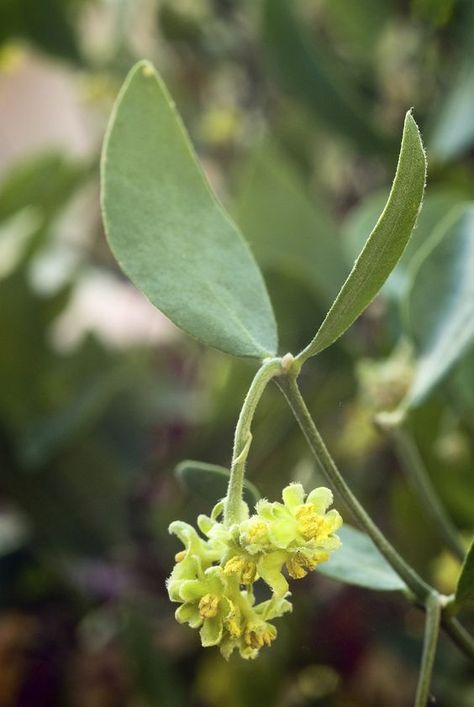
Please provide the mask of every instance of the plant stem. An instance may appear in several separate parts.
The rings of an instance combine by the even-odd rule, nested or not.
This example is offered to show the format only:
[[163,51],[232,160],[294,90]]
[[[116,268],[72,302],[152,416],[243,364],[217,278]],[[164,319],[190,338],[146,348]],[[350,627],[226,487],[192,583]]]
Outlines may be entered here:
[[426,513],[431,519],[447,547],[462,561],[465,554],[463,546],[459,539],[457,531],[451,520],[447,514],[434,488],[414,439],[408,430],[401,426],[390,428],[389,433],[394,441],[397,453],[405,469],[407,476],[420,500]]
[[445,616],[442,620],[442,626],[445,631],[462,652],[474,662],[474,639],[468,632],[459,622],[457,619]]
[[228,526],[241,520],[243,483],[246,462],[252,438],[251,427],[256,408],[266,386],[271,379],[282,372],[282,359],[274,358],[265,361],[257,372],[252,382],[245,399],[240,413],[235,431],[233,452],[229,482],[224,509],[224,524]]
[[425,604],[426,610],[425,628],[422,657],[415,702],[415,707],[426,707],[429,699],[430,687],[433,668],[438,640],[441,614],[441,606],[438,594],[434,591],[427,599]]
[[301,395],[295,376],[288,375],[280,379],[278,383],[288,401],[289,405],[305,436],[316,460],[323,472],[345,502],[359,524],[368,534],[382,554],[403,580],[416,597],[424,604],[426,600],[433,590],[405,561],[387,540],[384,535],[375,524],[347,485],[325,445]]

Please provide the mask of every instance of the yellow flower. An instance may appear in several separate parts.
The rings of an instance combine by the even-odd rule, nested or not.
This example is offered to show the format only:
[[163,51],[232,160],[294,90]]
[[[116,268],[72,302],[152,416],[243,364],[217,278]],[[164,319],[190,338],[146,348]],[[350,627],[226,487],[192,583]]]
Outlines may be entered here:
[[256,563],[252,560],[247,559],[243,556],[237,555],[227,561],[224,568],[224,574],[229,575],[233,574],[237,575],[241,583],[246,584],[251,584],[256,580],[257,568]]
[[[340,546],[340,541],[335,532],[343,522],[337,510],[327,510],[332,502],[332,494],[329,489],[322,487],[314,489],[307,497],[301,484],[291,484],[282,491],[282,502],[259,501],[254,515],[249,518],[247,506],[243,507],[243,521],[228,527],[219,521],[223,508],[222,501],[216,505],[210,516],[199,515],[198,526],[206,539],[200,536],[192,526],[178,521],[171,524],[170,531],[180,538],[186,548],[176,554],[176,564],[167,582],[170,599],[180,603],[175,615],[177,620],[199,630],[203,647],[217,645],[226,660],[236,649],[244,659],[254,659],[263,647],[270,645],[278,634],[271,621],[292,609],[288,597],[288,582],[282,571],[285,566],[291,579],[300,579],[329,558],[329,554]],[[272,599],[254,606],[253,584],[260,579],[266,583],[272,592]]]

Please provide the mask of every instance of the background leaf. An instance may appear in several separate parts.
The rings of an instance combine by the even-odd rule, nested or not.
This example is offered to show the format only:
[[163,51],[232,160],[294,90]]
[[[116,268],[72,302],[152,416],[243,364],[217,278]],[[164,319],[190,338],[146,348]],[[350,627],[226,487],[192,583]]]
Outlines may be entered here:
[[406,115],[397,170],[390,194],[384,210],[332,306],[313,340],[299,356],[303,360],[320,352],[338,339],[371,302],[393,269],[403,252],[415,224],[422,200],[426,173],[426,158],[418,129],[410,112]]
[[33,0],[2,0],[0,7],[0,44],[9,39],[10,35],[24,38],[30,41],[43,51],[79,64],[81,60],[79,44],[75,26],[72,21],[77,13],[73,12],[81,5],[81,0],[43,0],[40,4]]
[[472,542],[464,560],[459,577],[455,594],[455,600],[458,605],[471,604],[474,602],[474,542]]
[[457,42],[465,45],[456,73],[449,76],[449,82],[442,93],[442,102],[435,114],[435,118],[430,138],[428,142],[430,155],[441,161],[453,160],[474,144],[474,121],[472,117],[472,108],[474,101],[474,9],[471,3],[465,3],[465,15],[463,24],[465,36]]
[[366,534],[348,525],[344,525],[338,532],[342,542],[342,547],[331,555],[330,560],[318,566],[318,571],[333,579],[346,583],[379,591],[393,591],[406,589],[406,585],[381,554],[372,541]]
[[[180,463],[176,468],[175,473],[182,483],[187,487],[190,492],[199,496],[212,503],[214,503],[225,496],[230,475],[230,471],[226,468],[221,466],[197,461],[187,460]],[[244,500],[252,509],[261,496],[259,492],[255,486],[245,478],[244,480]]]
[[419,256],[411,271],[411,284],[405,305],[405,318],[417,350],[417,361],[415,375],[406,403],[412,407],[421,403],[474,342],[474,203],[455,208],[438,228]]
[[141,62],[134,67],[126,80],[116,104],[104,146],[102,169],[102,198],[105,227],[111,247],[122,268],[138,288],[178,326],[204,343],[237,356],[264,357],[277,351],[276,327],[270,303],[261,274],[243,238],[212,193],[200,169],[185,131],[164,85],[149,63]]
[[289,3],[285,0],[266,0],[264,7],[263,34],[268,57],[276,76],[286,91],[300,100],[312,113],[318,121],[323,121],[328,128],[340,132],[345,139],[349,138],[369,151],[391,149],[390,143],[384,138],[370,121],[371,105],[366,99],[364,93],[358,86],[353,76],[347,73],[347,68],[333,55],[323,48],[322,43],[312,42],[302,25],[295,16],[293,3]]
[[133,679],[145,705],[149,706],[163,704],[173,707],[182,707],[184,700],[182,692],[182,681],[176,673],[172,664],[164,651],[160,651],[157,645],[156,635],[159,631],[159,626],[152,612],[145,602],[123,603],[121,614],[121,625],[125,648],[130,660]]
[[0,221],[7,219],[23,208],[32,207],[39,210],[45,218],[54,214],[63,205],[85,177],[87,170],[86,166],[68,159],[59,152],[50,151],[38,154],[33,157],[19,161],[7,173],[0,186]]
[[327,306],[332,302],[345,275],[345,266],[340,246],[336,225],[322,203],[309,198],[299,175],[289,160],[274,145],[266,144],[250,158],[242,172],[236,199],[236,219],[249,240],[258,261],[262,267],[268,267],[292,274],[299,278],[320,297]]

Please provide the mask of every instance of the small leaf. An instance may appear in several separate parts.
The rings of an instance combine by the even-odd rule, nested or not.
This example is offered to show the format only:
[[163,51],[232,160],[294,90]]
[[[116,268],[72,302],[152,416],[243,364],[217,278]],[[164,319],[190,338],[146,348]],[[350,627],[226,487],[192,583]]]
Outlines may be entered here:
[[102,164],[102,202],[105,227],[111,248],[123,270],[143,293],[178,326],[205,344],[238,356],[263,358],[276,352],[277,342],[276,327],[271,306],[262,276],[248,247],[240,233],[213,194],[199,166],[188,137],[164,84],[148,62],[140,62],[131,71],[124,84],[114,109],[104,145]]
[[[226,494],[230,473],[228,469],[221,466],[197,461],[187,460],[180,463],[175,470],[175,474],[180,480],[191,492],[212,503],[224,497]],[[245,479],[244,482],[244,499],[252,509],[260,498],[260,494],[257,489],[252,483]]]
[[236,201],[236,218],[252,244],[257,259],[262,267],[268,267],[287,274],[291,273],[306,284],[326,306],[332,302],[345,275],[345,269],[336,226],[322,203],[313,203],[306,194],[302,180],[293,166],[276,147],[270,144],[266,144],[250,158],[242,173]]
[[312,341],[299,355],[300,360],[305,360],[326,348],[339,338],[365,309],[376,295],[402,255],[416,221],[423,197],[426,172],[426,159],[418,128],[409,111],[405,119],[400,153],[396,174],[386,206],[321,326]]
[[404,582],[392,568],[376,547],[370,538],[365,534],[348,525],[344,525],[338,532],[342,542],[342,547],[331,555],[330,560],[318,566],[318,571],[333,579],[346,583],[370,589],[381,591],[390,591],[405,590],[406,586]]
[[405,305],[405,315],[406,325],[414,340],[417,351],[417,360],[414,380],[404,405],[414,407],[424,400],[474,342],[474,203],[468,203],[453,209],[436,230],[427,244],[420,252],[411,272],[411,284]]
[[[388,298],[398,301],[405,295],[407,289],[410,285],[410,266],[418,251],[429,239],[432,233],[449,210],[466,199],[466,195],[459,191],[437,188],[426,193],[423,202],[423,207],[419,215],[414,229],[402,256],[383,286],[382,293]],[[388,190],[382,190],[368,196],[363,202],[350,212],[343,228],[343,239],[347,255],[353,260],[360,251],[364,244],[367,232],[371,232],[388,197]]]
[[460,573],[455,594],[455,602],[460,607],[466,604],[474,604],[474,541],[473,541],[465,557]]

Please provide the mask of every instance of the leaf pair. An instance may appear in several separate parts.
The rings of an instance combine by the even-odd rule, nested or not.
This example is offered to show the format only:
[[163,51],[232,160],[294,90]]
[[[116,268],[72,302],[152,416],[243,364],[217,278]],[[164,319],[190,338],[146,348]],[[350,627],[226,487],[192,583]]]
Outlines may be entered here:
[[[164,84],[148,62],[140,62],[132,70],[126,80],[115,106],[105,142],[102,164],[102,199],[105,227],[111,247],[121,267],[140,290],[178,326],[205,344],[237,356],[263,358],[277,353],[277,331],[271,305],[261,273],[244,239],[211,190],[200,168],[188,137]],[[303,360],[318,353],[340,337],[373,299],[400,257],[413,229],[423,196],[426,162],[419,132],[409,112],[406,117],[397,172],[385,209],[312,342],[299,356]]]

